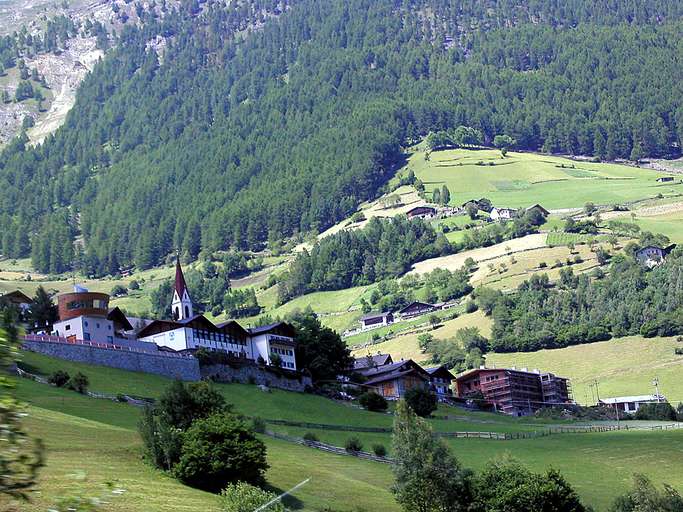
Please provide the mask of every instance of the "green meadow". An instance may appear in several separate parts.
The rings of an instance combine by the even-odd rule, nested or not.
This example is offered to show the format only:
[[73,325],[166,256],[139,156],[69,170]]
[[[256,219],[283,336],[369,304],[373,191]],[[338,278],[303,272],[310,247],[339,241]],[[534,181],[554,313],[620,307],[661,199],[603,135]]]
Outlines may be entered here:
[[594,403],[596,391],[590,387],[597,380],[600,397],[607,397],[654,394],[653,379],[658,378],[661,392],[673,403],[683,402],[683,355],[675,355],[675,349],[683,346],[676,338],[644,338],[636,336],[589,344],[578,345],[560,349],[544,350],[528,353],[515,353],[505,354],[491,353],[486,356],[487,366],[540,368],[570,378],[575,400],[581,403]]
[[447,185],[450,191],[452,205],[458,205],[470,199],[487,197],[496,205],[512,207],[525,207],[537,202],[550,209],[581,207],[587,202],[598,204],[618,204],[662,195],[667,196],[683,193],[683,186],[679,180],[672,184],[659,184],[655,179],[668,174],[619,164],[576,161],[565,158],[531,153],[509,152],[504,159],[497,150],[472,150],[456,149],[431,152],[429,161],[425,160],[425,152],[415,152],[410,158],[408,165],[425,185],[428,196],[434,188]]
[[[41,437],[47,445],[47,463],[40,480],[40,492],[29,505],[23,505],[21,510],[34,511],[45,510],[57,497],[74,493],[99,494],[105,482],[111,481],[126,492],[111,499],[107,509],[115,511],[218,510],[217,497],[187,487],[145,464],[140,455],[140,441],[135,429],[140,410],[130,405],[84,397],[73,392],[18,378],[18,397],[28,403],[26,424],[32,434]],[[683,486],[683,430],[662,432],[640,431],[587,434],[564,434],[525,440],[503,441],[468,439],[446,439],[464,465],[477,469],[493,458],[510,454],[538,472],[553,467],[559,469],[576,488],[586,503],[604,511],[615,497],[626,490],[634,471],[643,472],[658,482],[667,482],[679,488]],[[287,504],[294,510],[313,511],[328,510],[351,511],[398,510],[390,492],[392,479],[389,465],[330,454],[264,436],[271,466],[267,474],[268,483],[276,490],[284,490],[309,477],[311,481],[295,493]],[[363,411],[351,404],[342,404],[318,396],[274,390],[268,394],[253,386],[221,383],[218,388],[240,413],[268,418],[356,426],[391,426],[391,415]],[[92,390],[109,393],[127,393],[157,396],[170,381],[163,378],[112,369],[67,362],[24,352],[22,365],[38,373],[48,374],[59,367],[68,371],[82,371],[90,378]],[[436,431],[483,431],[506,432],[539,431],[557,422],[473,412],[442,406],[437,413],[440,419],[430,420]],[[390,447],[391,439],[388,433],[361,433],[271,425],[271,429],[298,437],[311,430],[323,441],[342,446],[351,435],[359,437],[368,451],[376,443]]]

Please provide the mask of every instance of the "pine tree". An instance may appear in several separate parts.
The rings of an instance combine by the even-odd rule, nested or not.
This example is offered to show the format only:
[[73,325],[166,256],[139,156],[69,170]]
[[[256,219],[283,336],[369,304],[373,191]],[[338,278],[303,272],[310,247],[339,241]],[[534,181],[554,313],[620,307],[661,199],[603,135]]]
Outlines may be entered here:
[[471,472],[462,468],[445,443],[435,436],[429,424],[413,412],[404,400],[400,400],[396,408],[392,440],[394,462],[392,467],[395,479],[392,490],[396,499],[406,512],[440,512],[444,511],[455,512],[466,511],[472,499],[470,486]]

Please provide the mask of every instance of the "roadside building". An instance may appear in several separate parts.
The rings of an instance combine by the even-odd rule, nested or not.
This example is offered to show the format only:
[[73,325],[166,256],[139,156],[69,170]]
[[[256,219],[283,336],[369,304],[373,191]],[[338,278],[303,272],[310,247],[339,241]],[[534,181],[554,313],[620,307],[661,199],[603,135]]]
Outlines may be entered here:
[[0,295],[0,307],[8,307],[8,306],[16,308],[22,315],[26,315],[30,309],[33,302],[33,300],[25,294],[19,290],[5,293]]
[[371,368],[375,368],[381,366],[394,363],[390,354],[384,354],[378,353],[375,355],[368,354],[367,356],[356,358],[354,360],[353,371],[359,371]]
[[414,301],[398,311],[397,314],[402,320],[413,318],[419,316],[436,311],[438,308],[432,304],[416,301]]
[[544,217],[547,217],[550,213],[548,210],[538,203],[537,203],[530,206],[525,209],[526,212],[537,212]]
[[509,208],[505,208],[493,207],[490,213],[490,218],[495,221],[503,221],[513,219],[517,214],[518,209]]
[[360,321],[361,325],[361,330],[364,331],[372,329],[389,325],[394,321],[393,313],[389,312],[371,312],[361,317]]
[[455,377],[444,365],[438,367],[425,369],[430,376],[430,387],[438,397],[442,399],[449,398],[453,396],[451,385]]
[[641,264],[649,268],[652,268],[663,263],[668,255],[676,246],[676,244],[672,244],[662,247],[653,245],[649,245],[638,249],[635,253],[636,260]]
[[655,403],[666,403],[667,399],[662,395],[642,395],[640,396],[628,396],[608,398],[600,399],[597,404],[601,405],[608,406],[619,411],[630,414],[636,413],[642,404]]
[[404,396],[409,389],[416,387],[421,387],[429,390],[430,382],[430,374],[412,360],[403,360],[398,362],[387,364],[382,366],[364,369],[359,372],[368,379],[363,383],[365,387],[374,391],[388,399],[398,399]]
[[437,212],[436,208],[426,205],[421,206],[417,206],[412,208],[406,212],[406,216],[410,219],[419,218],[431,218],[435,216]]

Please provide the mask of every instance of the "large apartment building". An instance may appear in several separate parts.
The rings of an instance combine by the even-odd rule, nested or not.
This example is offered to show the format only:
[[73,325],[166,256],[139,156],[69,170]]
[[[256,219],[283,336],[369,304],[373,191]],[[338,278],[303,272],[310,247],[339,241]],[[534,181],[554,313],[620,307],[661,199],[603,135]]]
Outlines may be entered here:
[[571,397],[568,379],[537,371],[518,370],[514,368],[510,369],[478,368],[467,372],[456,378],[456,393],[458,397],[480,399],[493,405],[498,411],[517,416],[528,415],[541,408],[556,405],[571,403]]

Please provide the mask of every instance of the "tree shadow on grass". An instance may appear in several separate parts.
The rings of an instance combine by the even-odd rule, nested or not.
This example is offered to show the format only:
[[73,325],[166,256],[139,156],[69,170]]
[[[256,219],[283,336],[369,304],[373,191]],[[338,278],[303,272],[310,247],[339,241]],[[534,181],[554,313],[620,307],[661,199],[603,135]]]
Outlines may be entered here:
[[[304,506],[304,502],[298,498],[294,496],[290,495],[285,495],[281,500],[284,506],[289,510],[301,510]],[[267,485],[265,489],[279,496],[287,491],[271,485]]]

